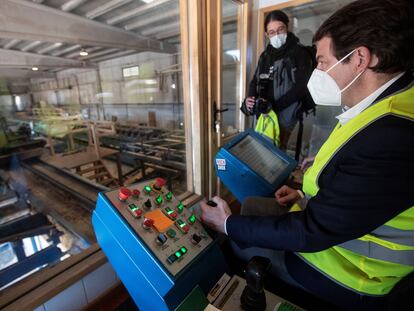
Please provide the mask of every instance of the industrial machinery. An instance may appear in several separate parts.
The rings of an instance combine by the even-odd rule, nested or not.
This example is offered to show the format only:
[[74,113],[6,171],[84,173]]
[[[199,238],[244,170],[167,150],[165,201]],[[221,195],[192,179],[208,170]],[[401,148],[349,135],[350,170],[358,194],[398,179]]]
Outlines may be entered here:
[[244,132],[239,134],[228,143],[220,149],[215,158],[215,167],[217,175],[223,183],[239,201],[242,203],[246,197],[253,196],[269,197],[273,195],[276,189],[286,180],[297,164],[295,160],[280,150],[261,135],[249,129]]
[[158,178],[148,182],[144,182],[99,194],[92,220],[97,239],[101,247],[140,310],[186,310],[184,306],[191,302],[192,311],[204,310],[206,302],[205,296],[226,270],[226,263],[218,245],[204,228],[197,218],[194,206],[186,206],[175,198],[174,194],[167,189],[163,179]]
[[[229,270],[220,247],[199,221],[199,205],[186,206],[175,197],[165,186],[165,180],[159,178],[99,194],[97,204],[93,214],[92,221],[98,242],[140,311],[155,310],[197,311],[206,310],[222,310],[226,311],[241,310],[242,305],[250,310],[266,311],[281,310],[298,311],[302,309],[265,290],[263,280],[270,268],[270,260],[260,257],[254,257],[246,268],[246,281],[235,274],[232,278],[227,274]],[[207,201],[210,206],[217,206],[213,201]]]

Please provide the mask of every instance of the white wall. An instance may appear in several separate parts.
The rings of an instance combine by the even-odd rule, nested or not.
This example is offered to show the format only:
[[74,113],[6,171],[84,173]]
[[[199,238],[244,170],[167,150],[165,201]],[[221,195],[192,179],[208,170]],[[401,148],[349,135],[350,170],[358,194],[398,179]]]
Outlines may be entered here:
[[[288,0],[259,0],[259,8],[262,8],[271,6],[279,4],[290,1]],[[257,2],[257,1],[258,0],[254,1]]]
[[76,311],[80,310],[93,301],[110,288],[116,284],[119,279],[115,272],[109,263],[106,263],[77,282],[73,284],[43,304],[37,307],[34,311]]
[[[177,62],[177,58],[168,54],[148,52],[145,52],[99,63],[99,68],[102,85],[102,91],[113,95],[104,98],[104,102],[113,104],[120,103],[169,103],[174,101],[174,93],[171,87],[172,82],[171,75],[161,74],[159,73]],[[139,77],[132,79],[124,79],[122,75],[122,68],[129,67],[139,65]]]
[[13,105],[13,100],[11,95],[1,95],[0,98],[0,115],[6,116],[10,115],[13,111],[14,110]]
[[[126,120],[141,123],[148,123],[148,111],[156,111],[157,126],[165,128],[177,128],[183,119],[182,90],[181,73],[168,73],[164,71],[178,68],[168,68],[175,64],[181,63],[180,56],[160,53],[144,52],[102,62],[97,69],[69,69],[58,72],[55,79],[32,81],[32,91],[35,103],[43,100],[52,105],[81,105],[83,112],[92,119],[104,116],[107,120],[115,116],[120,120]],[[122,68],[139,65],[140,71],[139,76],[131,79],[123,78]]]

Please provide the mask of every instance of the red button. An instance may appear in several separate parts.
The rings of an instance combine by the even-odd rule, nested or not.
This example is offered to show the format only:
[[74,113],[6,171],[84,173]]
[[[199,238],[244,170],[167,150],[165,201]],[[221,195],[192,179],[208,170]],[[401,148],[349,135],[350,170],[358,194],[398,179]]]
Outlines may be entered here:
[[154,220],[147,218],[145,218],[142,225],[144,229],[150,229],[154,224]]
[[121,188],[119,191],[119,196],[118,196],[121,201],[126,201],[131,195],[131,191],[127,188]]
[[177,214],[178,213],[174,212],[170,214],[171,217],[175,219],[177,216]]
[[139,197],[140,193],[141,192],[137,189],[135,189],[132,191],[132,195],[137,198]]
[[142,213],[142,210],[140,209],[135,210],[133,213],[136,215],[134,216],[140,217]]
[[155,188],[159,190],[166,184],[166,181],[162,178],[156,178],[155,183]]
[[182,227],[183,231],[188,232],[190,228],[188,225],[186,225]]

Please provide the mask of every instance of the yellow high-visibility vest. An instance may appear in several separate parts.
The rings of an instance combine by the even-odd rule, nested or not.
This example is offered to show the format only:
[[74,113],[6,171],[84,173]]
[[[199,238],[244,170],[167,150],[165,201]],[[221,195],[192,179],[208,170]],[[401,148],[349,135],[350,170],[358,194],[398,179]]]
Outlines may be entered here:
[[[298,253],[299,256],[316,269],[334,281],[349,289],[361,294],[378,296],[385,295],[403,278],[414,270],[414,207],[407,206],[406,210],[370,233],[353,240],[332,247],[322,251],[311,253]],[[310,197],[314,196],[319,192],[318,178],[324,169],[337,152],[343,148],[351,138],[377,120],[388,115],[404,118],[414,122],[414,87],[412,86],[406,90],[382,100],[372,105],[357,116],[342,126],[337,125],[318,153],[313,164],[304,175],[303,191]]]
[[277,115],[276,114],[273,110],[269,110],[271,111],[266,115],[262,114],[259,116],[255,131],[267,137],[272,141],[274,145],[279,146],[280,142],[280,129]]

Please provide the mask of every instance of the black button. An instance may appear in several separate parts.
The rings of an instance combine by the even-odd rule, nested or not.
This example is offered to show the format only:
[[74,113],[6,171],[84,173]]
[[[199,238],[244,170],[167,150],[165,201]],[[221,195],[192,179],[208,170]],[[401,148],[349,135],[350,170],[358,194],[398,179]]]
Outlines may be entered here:
[[167,241],[167,236],[165,234],[161,233],[157,236],[156,240],[157,244],[162,245]]
[[175,254],[170,255],[167,259],[167,262],[171,264],[173,263],[178,259]]
[[192,243],[194,244],[198,244],[201,240],[202,239],[199,235],[195,234],[193,234],[192,237]]
[[152,204],[150,199],[147,200],[147,202],[146,200],[144,204],[147,209],[152,207]]

